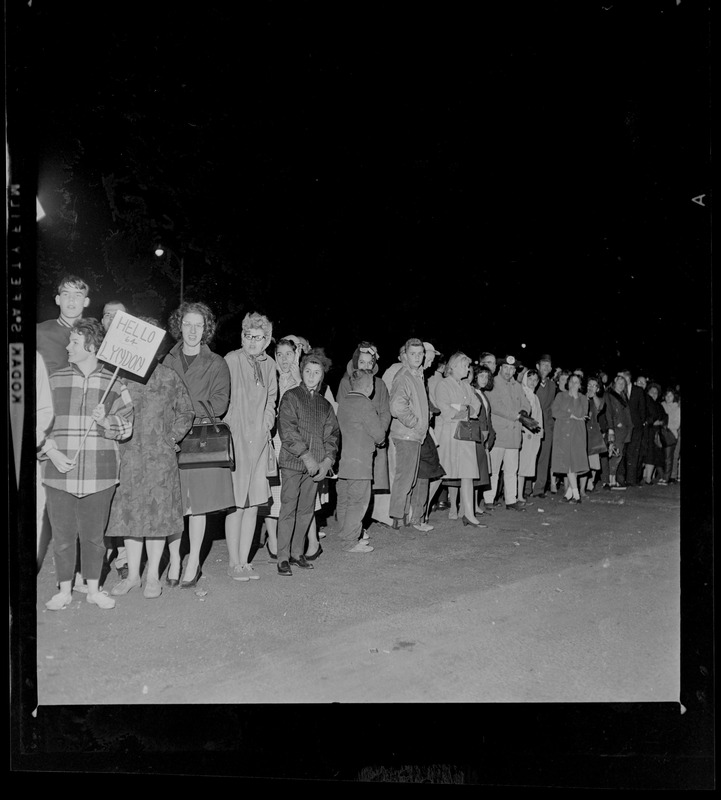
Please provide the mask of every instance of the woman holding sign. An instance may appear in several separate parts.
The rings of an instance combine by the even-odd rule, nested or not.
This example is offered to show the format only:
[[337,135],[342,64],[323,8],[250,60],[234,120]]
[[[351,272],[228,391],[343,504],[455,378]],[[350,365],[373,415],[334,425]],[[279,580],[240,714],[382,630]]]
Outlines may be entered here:
[[[111,589],[111,596],[126,595],[132,588],[141,586],[140,568],[143,546],[147,550],[144,596],[149,599],[159,597],[162,591],[159,575],[159,568],[167,537],[173,534],[180,542],[178,534],[183,525],[180,478],[176,453],[178,445],[191,428],[194,412],[190,396],[182,380],[174,370],[155,361],[145,379],[126,374],[125,380],[135,411],[133,436],[120,445],[121,466],[119,486],[113,501],[106,535],[122,538],[127,554],[128,574]],[[154,319],[139,317],[143,321],[157,327],[159,323]]]
[[274,451],[270,436],[275,423],[275,410],[278,388],[275,361],[264,353],[272,339],[272,324],[263,314],[246,314],[242,324],[242,348],[227,354],[225,358],[231,374],[231,399],[226,420],[233,434],[237,462],[233,477],[236,509],[226,517],[225,532],[229,555],[228,577],[244,582],[259,577],[248,561],[256,526],[258,507],[267,504],[271,494],[268,478],[269,458],[273,457]]
[[[206,416],[202,403],[206,404],[216,416],[223,417],[228,407],[230,392],[230,374],[225,359],[211,351],[208,345],[215,335],[217,324],[214,316],[207,304],[200,302],[185,302],[169,316],[169,331],[177,342],[162,362],[176,371],[183,380],[192,400],[196,421]],[[181,588],[191,587],[196,584],[201,574],[199,559],[205,531],[206,514],[235,506],[230,470],[223,467],[180,470],[183,511],[184,516],[189,516],[189,537],[190,547]],[[177,586],[180,574],[180,538],[169,543],[170,562],[165,583],[170,586]]]

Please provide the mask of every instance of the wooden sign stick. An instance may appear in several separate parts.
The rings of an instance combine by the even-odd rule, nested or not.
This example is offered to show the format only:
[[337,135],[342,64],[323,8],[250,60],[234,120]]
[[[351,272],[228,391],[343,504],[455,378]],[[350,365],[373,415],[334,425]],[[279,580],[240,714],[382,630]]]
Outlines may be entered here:
[[[93,419],[90,426],[84,434],[79,447],[72,460],[73,464],[77,464],[77,459],[79,454],[82,449],[88,435],[92,429],[96,421]],[[100,404],[104,402],[118,374],[121,367],[117,366],[112,378],[105,391],[100,401]]]

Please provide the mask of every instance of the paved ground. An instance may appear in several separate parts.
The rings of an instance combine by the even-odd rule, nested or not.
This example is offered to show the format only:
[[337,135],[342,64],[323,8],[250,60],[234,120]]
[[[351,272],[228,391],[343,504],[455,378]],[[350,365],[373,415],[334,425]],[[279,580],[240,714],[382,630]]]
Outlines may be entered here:
[[[38,578],[38,688],[40,704],[226,703],[285,702],[538,702],[677,701],[680,693],[679,486],[644,487],[621,493],[595,493],[579,507],[548,497],[520,513],[494,510],[487,530],[476,531],[437,513],[430,518],[436,530],[426,535],[409,528],[396,533],[375,525],[369,530],[376,550],[368,555],[341,552],[331,518],[314,571],[295,570],[292,578],[281,578],[262,550],[253,559],[261,580],[241,583],[226,578],[227,552],[222,536],[214,541],[196,589],[165,589],[160,599],[146,600],[138,588],[118,600],[115,610],[102,612],[80,596],[63,612],[46,611],[43,603],[56,591],[52,557],[48,555]],[[105,588],[117,580],[113,571]]]

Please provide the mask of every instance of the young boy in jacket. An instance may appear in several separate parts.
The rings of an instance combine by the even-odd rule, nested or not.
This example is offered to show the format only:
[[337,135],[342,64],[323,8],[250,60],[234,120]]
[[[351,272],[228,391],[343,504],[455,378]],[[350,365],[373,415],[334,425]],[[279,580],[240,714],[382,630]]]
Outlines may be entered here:
[[372,372],[368,370],[354,369],[350,375],[350,390],[340,402],[338,410],[338,422],[342,438],[342,447],[337,486],[338,497],[337,508],[337,518],[341,528],[340,536],[350,552],[369,553],[374,548],[360,539],[362,535],[362,521],[370,503],[374,448],[385,440],[385,431],[370,397],[374,388],[374,380]]
[[336,415],[331,404],[319,391],[330,362],[322,353],[312,350],[301,361],[302,384],[285,392],[281,401],[278,414],[278,430],[282,445],[279,460],[281,471],[281,505],[277,529],[277,567],[279,575],[292,576],[291,564],[306,569],[313,569],[313,564],[304,555],[306,535],[313,517],[318,483],[324,479],[335,461],[339,442],[339,430]]

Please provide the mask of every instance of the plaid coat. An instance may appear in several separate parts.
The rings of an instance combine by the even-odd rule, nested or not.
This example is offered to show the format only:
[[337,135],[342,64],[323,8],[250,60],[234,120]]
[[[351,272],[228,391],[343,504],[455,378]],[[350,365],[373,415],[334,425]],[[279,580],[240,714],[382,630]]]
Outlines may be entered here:
[[[127,439],[133,431],[133,404],[126,385],[119,378],[112,382],[113,374],[105,370],[102,363],[98,363],[96,369],[86,377],[75,363],[52,374],[49,378],[55,415],[53,425],[48,437],[49,447],[57,449],[69,458],[73,458],[87,429],[90,431],[79,454],[76,466],[67,473],[60,473],[50,461],[45,462],[43,484],[80,497],[99,492],[117,484],[119,480],[119,464],[117,440]],[[112,385],[104,402],[108,427],[104,428],[93,423],[91,415],[111,381]]]

